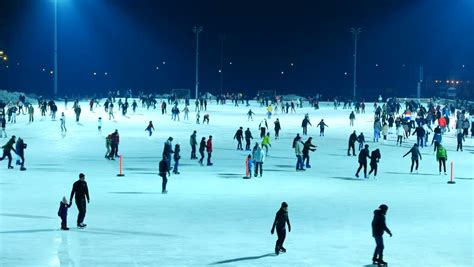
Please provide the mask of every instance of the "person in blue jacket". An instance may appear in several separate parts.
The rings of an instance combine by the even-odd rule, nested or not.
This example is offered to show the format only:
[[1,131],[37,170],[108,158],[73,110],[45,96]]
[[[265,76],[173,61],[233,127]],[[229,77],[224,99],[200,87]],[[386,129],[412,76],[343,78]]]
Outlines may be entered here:
[[67,214],[69,206],[66,198],[65,195],[60,203],[60,204],[58,212],[58,215],[61,219],[61,230],[69,230],[69,228],[67,226]]

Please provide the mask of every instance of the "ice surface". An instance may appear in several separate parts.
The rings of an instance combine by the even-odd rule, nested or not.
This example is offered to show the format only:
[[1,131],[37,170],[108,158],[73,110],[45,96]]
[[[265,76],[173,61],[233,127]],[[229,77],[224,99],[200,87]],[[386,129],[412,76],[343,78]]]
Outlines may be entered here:
[[[7,124],[7,133],[22,137],[28,145],[25,154],[27,171],[7,170],[5,160],[0,163],[0,266],[200,266],[212,264],[226,266],[364,266],[370,264],[374,246],[370,225],[374,209],[383,203],[388,204],[387,223],[394,237],[385,236],[385,259],[392,266],[473,266],[473,152],[473,139],[467,138],[464,152],[456,152],[454,132],[445,134],[443,141],[448,151],[448,163],[454,161],[456,184],[447,185],[448,176],[438,175],[438,166],[431,147],[421,149],[423,157],[418,175],[409,175],[410,157],[402,158],[415,141],[413,137],[401,147],[396,147],[394,134],[390,135],[387,143],[371,143],[373,108],[357,116],[354,129],[365,133],[370,149],[381,148],[378,180],[363,181],[353,177],[357,167],[357,157],[347,157],[347,141],[352,129],[349,125],[349,110],[333,110],[332,105],[325,102],[318,111],[308,107],[298,110],[296,114],[277,114],[269,121],[272,138],[272,146],[264,164],[264,177],[243,180],[246,152],[236,150],[236,141],[231,139],[239,126],[250,127],[255,138],[259,135],[257,128],[266,111],[253,102],[251,107],[256,114],[253,122],[247,120],[248,107],[216,106],[214,101],[209,107],[210,125],[195,125],[195,113],[191,112],[189,121],[174,122],[157,110],[138,109],[135,115],[130,109],[128,118],[116,113],[116,121],[109,121],[102,108],[89,112],[87,102],[82,103],[81,124],[75,123],[72,107],[66,111],[68,133],[63,136],[60,131],[60,122],[40,117],[39,109],[35,111],[35,122],[29,125],[27,116],[19,116],[16,124]],[[87,207],[86,229],[76,229],[77,207],[73,205],[68,215],[69,232],[59,230],[58,204],[64,195],[69,198],[71,187],[80,172],[85,172],[92,200]],[[307,111],[314,126],[323,118],[328,125],[325,137],[319,137],[319,128],[309,127],[309,133],[318,148],[311,156],[312,168],[304,172],[295,172],[296,159],[291,144],[296,133],[301,132],[301,121]],[[170,136],[182,146],[181,174],[170,176],[167,195],[161,195],[161,179],[156,173],[165,140]],[[287,234],[285,246],[289,252],[278,256],[272,254],[276,237],[269,234],[274,217],[282,201],[288,202],[292,232]],[[214,135],[213,167],[202,167],[190,159],[189,135],[196,129],[199,138]],[[104,136],[115,129],[119,130],[121,141],[119,151],[123,154],[125,177],[117,177],[120,163],[104,159],[105,147]],[[273,122],[276,117],[281,120],[281,140],[273,140]],[[149,120],[153,120],[156,131],[150,139],[144,130]],[[97,119],[101,115],[103,119],[103,134],[97,133]],[[63,104],[58,102],[59,112],[63,111]]]

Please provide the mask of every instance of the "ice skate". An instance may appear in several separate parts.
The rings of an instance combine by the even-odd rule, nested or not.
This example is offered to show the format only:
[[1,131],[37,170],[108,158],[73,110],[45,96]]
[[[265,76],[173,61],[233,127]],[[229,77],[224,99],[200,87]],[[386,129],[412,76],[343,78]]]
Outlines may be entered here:
[[169,192],[167,190],[163,190],[162,193],[163,194],[167,194]]
[[380,258],[377,262],[378,266],[387,266],[387,262],[383,261],[384,260]]
[[12,166],[8,166],[8,169],[14,169],[14,167]]
[[22,167],[21,166],[20,171],[26,171],[26,168],[24,167]]
[[373,257],[372,260],[372,264],[377,265],[378,263],[378,259],[375,257]]
[[283,247],[281,247],[280,250],[280,252],[285,253],[286,253],[286,249]]

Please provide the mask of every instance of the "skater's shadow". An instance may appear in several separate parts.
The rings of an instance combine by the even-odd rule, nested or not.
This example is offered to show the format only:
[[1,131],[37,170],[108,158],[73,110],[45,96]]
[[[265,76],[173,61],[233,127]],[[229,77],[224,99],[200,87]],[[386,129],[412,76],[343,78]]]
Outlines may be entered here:
[[275,256],[277,255],[273,253],[269,253],[267,254],[266,254],[258,256],[245,257],[232,259],[221,261],[215,262],[208,265],[215,265],[228,263],[241,261],[254,260],[262,258]]
[[42,216],[36,215],[20,214],[4,213],[0,213],[0,216],[15,217],[20,218],[37,219],[55,219],[52,217]]
[[344,180],[357,181],[363,181],[363,179],[348,177],[329,177],[332,178]]
[[0,231],[0,235],[5,234],[18,234],[27,233],[25,234],[31,233],[48,232],[54,232],[58,230],[56,229],[34,229],[30,230],[18,230],[4,231]]
[[225,173],[220,173],[217,175],[221,178],[227,178],[225,179],[234,178],[241,178],[242,176],[242,174]]
[[115,194],[132,194],[130,195],[139,194],[160,194],[162,193],[154,192],[110,192],[108,193]]

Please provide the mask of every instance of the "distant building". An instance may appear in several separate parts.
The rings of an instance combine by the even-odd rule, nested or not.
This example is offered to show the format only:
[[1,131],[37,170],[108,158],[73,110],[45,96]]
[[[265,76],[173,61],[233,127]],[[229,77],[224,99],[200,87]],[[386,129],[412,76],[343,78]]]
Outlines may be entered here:
[[474,72],[470,71],[460,71],[458,72],[453,72],[448,75],[444,76],[432,76],[428,77],[424,82],[424,90],[423,95],[430,96],[434,96],[453,99],[455,98],[470,99],[474,99]]

